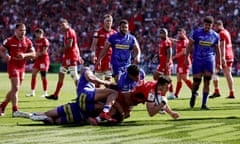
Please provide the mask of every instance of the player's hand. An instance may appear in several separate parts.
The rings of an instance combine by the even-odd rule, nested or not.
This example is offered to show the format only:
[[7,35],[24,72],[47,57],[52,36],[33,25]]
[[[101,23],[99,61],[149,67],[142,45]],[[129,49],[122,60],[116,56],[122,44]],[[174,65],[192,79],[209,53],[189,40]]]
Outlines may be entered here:
[[24,53],[20,53],[15,57],[13,57],[13,59],[18,60],[23,60],[25,58],[25,54]]
[[91,56],[91,61],[94,65],[97,61],[97,57],[95,56]]
[[172,118],[174,119],[178,119],[180,115],[176,112],[172,112],[171,115]]
[[84,59],[83,61],[82,57],[78,57],[80,58],[78,60],[80,64],[84,64]]
[[226,59],[222,59],[221,64],[222,68],[225,68],[227,66]]
[[101,66],[101,61],[99,60],[97,60],[96,64],[95,64],[97,68],[100,68]]
[[187,67],[188,67],[189,63],[188,59],[186,57],[184,60],[184,66]]
[[135,57],[133,61],[133,64],[136,64],[140,63],[140,58],[139,57]]
[[10,61],[11,57],[12,56],[6,55],[4,58],[4,59],[6,62]]

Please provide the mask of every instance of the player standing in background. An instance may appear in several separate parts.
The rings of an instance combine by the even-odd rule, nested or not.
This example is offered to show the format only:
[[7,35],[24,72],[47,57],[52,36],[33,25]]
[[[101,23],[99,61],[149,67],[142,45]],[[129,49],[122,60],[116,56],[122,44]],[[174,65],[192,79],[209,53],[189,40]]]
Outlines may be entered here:
[[34,65],[32,71],[31,88],[31,92],[25,95],[28,96],[35,96],[35,91],[37,80],[37,73],[40,71],[42,83],[44,93],[40,96],[43,97],[44,97],[48,95],[47,93],[48,85],[48,81],[46,77],[47,72],[48,72],[50,61],[48,53],[48,49],[50,45],[50,44],[49,40],[45,37],[44,38],[44,33],[43,29],[37,28],[35,31],[35,36],[36,38],[34,42],[35,47],[36,51],[36,57]]
[[[103,49],[99,55],[99,57],[96,64],[98,67],[102,65],[102,61],[103,57],[107,54],[109,48],[112,47],[111,64],[112,69],[113,73],[113,76],[116,82],[118,81],[118,77],[120,73],[126,71],[127,67],[131,64],[131,58],[133,58],[133,63],[136,64],[140,62],[140,58],[141,52],[138,41],[136,40],[135,36],[131,35],[129,32],[129,25],[127,20],[121,20],[120,23],[120,30],[119,32],[114,34],[109,37]],[[133,57],[132,55],[133,52]]]
[[[157,68],[155,73],[154,74],[154,80],[158,80],[158,77],[161,75],[171,76],[172,66],[173,66],[172,57],[172,43],[168,36],[168,32],[166,28],[162,28],[160,31],[160,37],[161,41],[159,43],[159,50],[158,54],[160,63],[159,64]],[[175,97],[174,94],[173,90],[173,86],[172,81],[169,86],[170,97]],[[160,95],[165,96],[165,94],[163,93]]]
[[[94,36],[91,47],[92,54],[91,52],[92,62],[95,64],[99,56],[99,55],[103,48],[109,36],[115,33],[116,33],[116,31],[112,29],[112,27],[113,19],[111,15],[107,14],[105,15],[104,16],[104,22],[103,27],[98,30],[94,33]],[[104,75],[105,77],[104,79],[107,80],[111,81],[112,75],[110,64],[112,50],[113,49],[109,48],[106,55],[103,58],[101,64],[101,65],[99,68],[96,64],[94,68],[95,74],[98,78],[103,79],[103,78]],[[100,87],[100,85],[96,85],[96,87]]]
[[186,65],[185,67],[184,62],[186,53],[186,49],[188,45],[189,41],[186,35],[185,29],[181,28],[179,29],[178,30],[178,39],[174,39],[170,38],[170,40],[174,43],[176,43],[176,54],[172,57],[173,61],[175,59],[177,62],[177,83],[175,93],[175,97],[169,97],[169,99],[173,98],[178,98],[180,90],[181,90],[182,86],[182,79],[191,90],[192,88],[192,83],[190,79],[189,78],[189,70],[191,65],[191,61],[190,56],[187,57],[188,63],[187,67]]
[[64,47],[58,52],[63,53],[63,57],[62,62],[59,73],[57,85],[55,92],[51,95],[45,97],[48,99],[58,100],[58,96],[61,89],[63,85],[64,77],[67,72],[70,72],[71,77],[74,79],[76,87],[79,77],[77,67],[78,62],[83,63],[82,57],[81,59],[80,54],[79,48],[77,44],[77,36],[75,31],[70,26],[67,20],[62,18],[61,18],[59,23],[61,28],[64,33],[65,31],[64,38]]
[[[199,28],[193,31],[193,32],[190,37],[189,41],[189,45],[187,48],[185,63],[186,67],[188,64],[187,58],[192,52],[192,57],[193,59],[192,64],[193,82],[192,91],[192,95],[190,101],[190,107],[193,108],[195,104],[195,101],[197,94],[202,78],[202,76],[204,81],[203,88],[203,94],[201,110],[206,110],[210,109],[206,105],[209,93],[210,83],[214,69],[215,63],[215,54],[219,59],[220,57],[219,41],[219,37],[217,33],[213,30],[212,29],[214,21],[213,17],[211,16],[206,16],[204,19],[204,27]],[[220,62],[219,60],[217,64],[216,62],[216,67],[220,69]]]
[[15,117],[29,117],[29,114],[19,111],[18,106],[18,93],[23,80],[25,71],[26,59],[29,58],[31,59],[35,57],[35,51],[33,47],[33,45],[30,39],[25,36],[26,34],[26,28],[25,24],[21,23],[17,23],[14,31],[15,35],[10,37],[5,40],[4,40],[3,44],[0,48],[0,56],[7,61],[8,67],[7,66],[9,78],[11,83],[11,88],[9,92],[7,94],[5,100],[1,103],[0,108],[0,116],[4,115],[4,111],[7,105],[11,100],[12,104],[12,116]]
[[[221,56],[222,68],[224,75],[226,78],[228,84],[229,92],[230,90],[229,95],[227,98],[235,98],[234,93],[234,89],[232,73],[232,67],[234,59],[234,56],[232,48],[231,36],[229,32],[224,28],[223,23],[220,19],[216,23],[216,30],[219,34],[220,40],[220,46]],[[219,79],[217,75],[217,70],[213,76],[213,82],[215,90],[213,95],[209,96],[209,98],[221,97],[220,96],[220,91],[218,85],[218,81]]]

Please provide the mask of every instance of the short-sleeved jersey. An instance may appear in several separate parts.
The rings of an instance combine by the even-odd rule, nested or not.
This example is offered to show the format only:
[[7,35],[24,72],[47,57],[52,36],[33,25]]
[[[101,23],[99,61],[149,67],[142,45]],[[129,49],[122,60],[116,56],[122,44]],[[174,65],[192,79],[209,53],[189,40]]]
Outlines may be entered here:
[[3,45],[6,49],[7,47],[8,52],[11,57],[10,62],[9,60],[8,64],[14,67],[25,67],[25,65],[26,61],[24,60],[16,60],[13,58],[17,56],[21,53],[25,53],[29,51],[33,46],[32,42],[31,41],[31,40],[26,37],[23,38],[23,40],[18,40],[15,36],[11,36],[13,37],[10,37],[5,40],[4,39]]
[[133,93],[132,93],[133,95],[139,93],[143,93],[144,97],[145,95],[146,100],[148,100],[150,102],[154,102],[155,94],[155,89],[157,82],[158,81],[154,81],[155,80],[151,81],[143,81],[141,84],[141,85],[136,86],[134,89]]
[[71,28],[69,28],[66,32],[64,36],[64,45],[66,44],[69,39],[73,39],[73,45],[64,52],[64,56],[63,56],[64,58],[68,58],[72,59],[76,61],[78,61],[79,57],[79,49],[77,43],[77,36],[75,31]]
[[111,64],[114,65],[122,66],[129,65],[131,62],[131,50],[132,50],[134,45],[138,45],[138,42],[134,36],[130,34],[129,33],[124,36],[122,36],[119,32],[110,36],[108,40],[108,43],[110,43],[112,48]]
[[232,47],[231,36],[229,32],[225,29],[221,30],[219,33],[220,41],[225,41],[225,56],[226,60],[231,61],[233,61],[234,57]]
[[90,82],[86,79],[85,74],[88,70],[85,70],[81,75],[78,81],[77,90],[77,96],[79,96],[84,88],[86,87],[90,88],[94,88],[96,86],[92,85],[94,84]]
[[[168,38],[165,40],[163,40],[159,42],[159,55],[160,65],[166,65],[167,61],[167,50],[168,48],[172,48],[172,43],[170,39]],[[170,64],[172,64],[172,60],[170,60]]]
[[118,89],[118,90],[122,92],[123,93],[131,92],[137,84],[138,83],[132,80],[128,77],[128,72],[123,72],[125,73],[121,73],[119,76],[118,83],[117,81]]
[[[40,53],[41,52],[43,51],[44,47],[49,47],[50,45],[50,44],[49,40],[45,37],[44,37],[40,39],[36,39],[34,42],[36,52]],[[37,60],[44,61],[50,60],[49,59],[49,57],[48,52],[43,55],[37,58]]]
[[[187,37],[184,37],[186,38],[179,40],[181,39],[178,40],[176,48],[176,54],[180,53],[181,52],[185,49],[185,51],[188,45],[189,41]],[[182,55],[178,57],[177,57],[176,61],[177,60],[178,67],[179,66],[184,66],[184,62],[185,58],[186,55],[184,55],[186,54]],[[189,65],[191,65],[191,60],[189,55],[188,60]]]
[[214,47],[219,44],[219,37],[217,33],[215,31],[211,30],[207,34],[204,29],[205,28],[198,28],[190,35],[190,39],[194,40],[194,46],[193,55],[193,59],[204,60],[213,59],[211,58],[215,56],[215,51]]
[[[96,53],[97,58],[104,47],[106,42],[110,35],[115,34],[116,32],[116,31],[112,29],[111,31],[107,31],[103,28],[100,29],[96,31],[95,31],[94,35],[95,36],[93,37],[98,39]],[[107,53],[102,60],[102,61],[106,61],[110,62],[111,55],[112,53],[112,49],[110,48]]]

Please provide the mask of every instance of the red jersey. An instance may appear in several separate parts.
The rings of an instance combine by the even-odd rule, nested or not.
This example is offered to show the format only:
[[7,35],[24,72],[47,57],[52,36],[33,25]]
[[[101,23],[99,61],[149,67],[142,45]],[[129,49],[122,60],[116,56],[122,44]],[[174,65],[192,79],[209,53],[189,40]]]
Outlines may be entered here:
[[[189,41],[187,37],[183,38],[185,39],[179,40],[178,39],[176,50],[176,54],[177,54],[183,51],[186,51],[186,49],[188,45]],[[182,55],[176,58],[178,65],[179,66],[184,66],[184,62],[186,54]],[[189,67],[191,64],[191,60],[189,55],[188,59]]]
[[[167,61],[167,48],[171,48],[172,47],[172,43],[170,39],[167,38],[166,40],[160,41],[159,46],[159,56],[160,64],[161,66],[166,65]],[[170,64],[172,64],[172,60],[170,60]]]
[[[45,37],[44,37],[40,39],[37,39],[34,41],[35,47],[36,52],[39,53],[43,51],[44,47],[49,47],[50,45],[50,44],[49,40]],[[37,60],[42,61],[48,61],[49,59],[49,57],[48,52],[43,55],[37,58]]]
[[219,33],[220,41],[225,41],[225,59],[228,61],[233,61],[234,57],[232,49],[232,45],[230,33],[225,29],[221,30]]
[[142,81],[142,83],[140,85],[136,86],[132,94],[134,95],[135,94],[139,93],[143,93],[144,97],[145,95],[146,100],[150,101],[154,101],[155,89],[155,87],[157,83],[157,81],[153,81],[155,80],[151,81],[146,81],[148,82]]
[[73,45],[64,52],[64,54],[63,58],[66,58],[64,59],[68,58],[73,60],[78,61],[79,57],[79,49],[77,43],[77,37],[76,33],[72,28],[68,28],[68,29],[65,34],[64,37],[64,46],[67,42],[67,40],[72,39],[73,39]]
[[10,37],[5,40],[4,39],[3,45],[6,49],[7,47],[8,52],[11,57],[10,62],[9,60],[8,65],[11,65],[11,67],[21,68],[25,68],[25,64],[27,62],[23,59],[24,60],[15,60],[14,57],[17,57],[19,54],[28,52],[33,46],[32,42],[31,41],[31,40],[26,37],[23,38],[23,40],[18,40],[15,36],[11,36],[13,37]]
[[[98,40],[96,52],[96,54],[97,58],[104,47],[105,44],[107,39],[108,39],[109,36],[117,32],[115,30],[107,31],[103,28],[102,28],[98,30],[94,33],[94,38],[97,38]],[[107,53],[103,59],[103,61],[108,60],[106,61],[110,62],[111,55],[112,53],[112,49],[109,49]]]

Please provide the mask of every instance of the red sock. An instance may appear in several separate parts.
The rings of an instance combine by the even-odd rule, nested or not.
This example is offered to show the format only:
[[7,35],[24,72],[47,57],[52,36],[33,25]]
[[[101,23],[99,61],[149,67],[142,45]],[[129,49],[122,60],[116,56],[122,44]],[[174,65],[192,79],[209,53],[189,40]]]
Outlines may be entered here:
[[232,89],[230,92],[230,96],[233,97],[234,97],[234,91]]
[[191,89],[192,89],[192,82],[190,80],[186,80],[186,82],[185,82],[187,86]]
[[214,93],[216,94],[220,94],[220,92],[219,88],[215,88],[215,92]]
[[31,83],[31,89],[34,90],[35,90],[36,86],[36,78],[32,78]]
[[180,81],[178,82],[177,83],[175,92],[175,96],[178,96],[179,93],[181,88],[182,88],[182,82]]
[[59,96],[57,95],[59,94],[61,87],[62,89],[63,83],[58,82],[56,90],[54,94],[55,96]]
[[43,90],[46,91],[48,87],[48,80],[45,78],[42,79]]
[[169,91],[170,92],[172,93],[173,91],[173,84],[171,83],[170,82]]
[[18,111],[18,106],[16,105],[17,106],[12,106],[12,110],[13,112]]
[[4,110],[5,108],[8,104],[8,102],[5,102],[5,101],[1,103],[0,106],[0,108],[1,106]]

